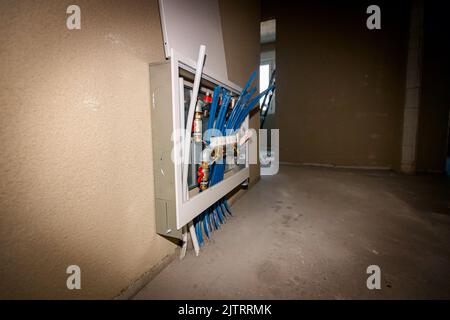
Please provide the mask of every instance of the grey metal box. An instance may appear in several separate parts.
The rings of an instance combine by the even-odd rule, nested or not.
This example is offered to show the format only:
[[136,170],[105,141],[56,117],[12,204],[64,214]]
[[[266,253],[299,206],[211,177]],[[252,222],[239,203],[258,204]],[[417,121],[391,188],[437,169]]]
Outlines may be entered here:
[[172,105],[171,66],[170,61],[150,65],[150,84],[152,139],[155,204],[156,228],[157,233],[166,236],[181,239],[182,235],[181,230],[177,230],[176,223],[175,173],[174,165],[171,156],[173,147],[172,134],[173,122]]

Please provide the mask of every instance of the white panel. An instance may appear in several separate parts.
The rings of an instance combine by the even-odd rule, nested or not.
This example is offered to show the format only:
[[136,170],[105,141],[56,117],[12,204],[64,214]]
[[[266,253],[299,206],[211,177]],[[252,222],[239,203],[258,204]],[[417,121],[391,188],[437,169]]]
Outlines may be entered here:
[[247,167],[240,170],[236,173],[208,189],[196,195],[196,196],[181,204],[181,211],[178,212],[177,221],[177,228],[181,228],[201,213],[230,192],[240,184],[249,178],[249,168]]
[[219,80],[224,81],[228,80],[225,55],[222,32],[220,14],[218,0],[159,0],[160,11],[163,30],[165,52],[167,58],[170,58],[172,48],[183,56],[196,61],[199,48],[202,44],[206,46],[206,59],[204,71],[207,74]]

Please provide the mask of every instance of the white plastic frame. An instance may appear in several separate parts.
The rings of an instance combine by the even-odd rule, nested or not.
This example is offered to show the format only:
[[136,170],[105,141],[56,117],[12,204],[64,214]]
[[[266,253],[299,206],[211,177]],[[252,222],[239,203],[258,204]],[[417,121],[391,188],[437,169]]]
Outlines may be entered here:
[[[174,161],[176,210],[177,214],[176,219],[177,225],[177,229],[180,229],[191,221],[198,215],[227,194],[247,179],[249,178],[249,149],[247,146],[246,151],[246,162],[245,167],[217,184],[200,193],[196,194],[194,197],[183,200],[183,193],[182,172],[183,170],[181,161]],[[172,50],[171,55],[172,106],[173,120],[173,133],[184,129],[184,106],[180,106],[180,91],[179,68],[195,74],[196,63],[190,59],[180,56],[176,51]],[[202,78],[238,94],[243,90],[234,83],[227,81],[219,81],[208,74],[204,72]],[[183,142],[178,139],[174,139],[174,154],[179,155],[181,153]],[[249,118],[248,115],[244,123],[242,128],[248,128]]]

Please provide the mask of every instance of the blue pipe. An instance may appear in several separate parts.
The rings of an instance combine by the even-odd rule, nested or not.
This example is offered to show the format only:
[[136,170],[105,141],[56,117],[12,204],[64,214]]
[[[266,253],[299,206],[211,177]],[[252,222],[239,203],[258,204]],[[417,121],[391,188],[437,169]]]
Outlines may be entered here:
[[209,144],[210,140],[210,129],[213,128],[216,113],[218,105],[219,99],[219,95],[221,91],[221,87],[220,86],[216,86],[214,90],[213,96],[213,100],[211,106],[210,113],[208,121],[206,134],[205,138],[205,142]]
[[249,98],[253,95],[256,90],[256,88],[252,88],[249,92],[241,96],[240,97],[235,105],[235,106],[232,111],[227,122],[227,128],[231,127],[230,126],[230,123],[232,123],[236,116],[236,114],[243,108],[240,106],[244,106]]
[[[227,120],[226,115],[228,109],[228,105],[231,99],[231,94],[218,86],[215,87],[214,94],[209,117],[207,131],[213,128],[220,131],[224,135],[228,129],[237,130],[253,108],[259,101],[263,95],[268,93],[274,87],[272,86],[249,101],[257,88],[252,88],[248,91],[251,84],[255,78],[257,74],[255,70],[251,75]],[[206,210],[194,220],[197,236],[199,240],[199,244],[203,244],[203,238],[202,227],[207,238],[210,238],[210,232],[213,228],[217,230],[225,221],[227,214],[232,215],[231,211],[226,198],[222,198]],[[223,180],[225,168],[223,158],[212,164],[210,168],[209,186],[212,186]],[[219,95],[222,91],[222,99],[217,117],[215,117],[219,103]],[[208,145],[210,142],[211,134],[208,132],[204,140]]]
[[[200,223],[203,225],[203,229],[207,238],[211,237],[210,236],[210,226],[214,225],[217,230],[218,226],[218,221],[222,218],[218,212],[212,208],[208,208],[207,210],[200,215]],[[220,130],[221,126],[223,126],[225,119],[227,109],[231,97],[229,93],[224,90],[224,92],[222,95],[222,101],[218,115],[214,125],[215,128]],[[208,123],[209,130],[212,126],[212,122],[211,119],[214,119],[218,101],[218,93],[217,95],[218,90],[216,86],[215,90],[215,94],[213,103],[212,108],[214,112],[210,112],[210,117]],[[200,225],[198,228],[199,233],[201,233]],[[211,139],[208,135],[207,140]],[[199,238],[203,240],[201,236]],[[213,172],[215,171],[213,167]]]
[[249,102],[247,106],[239,115],[238,119],[235,123],[231,124],[234,126],[231,128],[235,129],[239,128],[242,124],[242,123],[253,108],[259,101],[263,96],[272,90],[274,86],[272,85],[258,95]]

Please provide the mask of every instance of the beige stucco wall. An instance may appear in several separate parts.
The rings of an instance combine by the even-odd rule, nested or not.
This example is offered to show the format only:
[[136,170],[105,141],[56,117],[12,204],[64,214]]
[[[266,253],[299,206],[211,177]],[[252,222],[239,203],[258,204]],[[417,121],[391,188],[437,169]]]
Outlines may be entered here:
[[[103,1],[76,0],[82,11],[82,30],[69,32],[66,27],[66,9],[74,1],[16,1],[2,0],[0,4],[0,106],[0,136],[1,146],[0,169],[0,282],[2,287],[0,298],[112,298],[176,249],[174,244],[155,234],[148,64],[164,58],[157,0]],[[80,265],[82,272],[82,290],[67,291],[65,269],[72,264]]]

